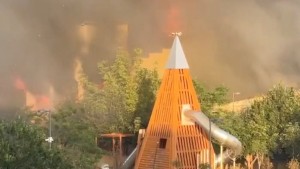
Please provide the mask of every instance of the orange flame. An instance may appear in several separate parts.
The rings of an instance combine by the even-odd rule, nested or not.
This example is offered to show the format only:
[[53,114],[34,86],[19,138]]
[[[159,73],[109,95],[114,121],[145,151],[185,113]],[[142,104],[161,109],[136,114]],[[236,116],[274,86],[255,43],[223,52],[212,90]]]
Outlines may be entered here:
[[14,81],[14,86],[19,90],[23,90],[23,91],[27,90],[27,88],[25,83],[20,77],[16,77]]
[[181,20],[182,20],[181,16],[181,12],[179,7],[175,4],[173,4],[168,11],[166,18],[166,29],[164,31],[169,34],[173,32],[179,32],[183,30],[181,30],[182,28],[182,24]]
[[31,110],[36,111],[34,110],[45,109],[51,109],[53,106],[53,104],[51,100],[48,96],[42,95],[34,95],[27,87],[25,82],[19,77],[16,77],[14,81],[14,87],[15,85],[16,89],[21,90],[24,92],[25,96],[25,105],[31,109]]
[[28,107],[32,110],[37,110],[37,103],[36,98],[30,91],[26,90],[25,91],[25,98],[26,96],[25,100],[25,104],[27,108]]
[[44,95],[39,95],[41,96],[36,96],[36,105],[35,105],[37,110],[42,109],[51,109],[52,107],[52,103],[49,97]]

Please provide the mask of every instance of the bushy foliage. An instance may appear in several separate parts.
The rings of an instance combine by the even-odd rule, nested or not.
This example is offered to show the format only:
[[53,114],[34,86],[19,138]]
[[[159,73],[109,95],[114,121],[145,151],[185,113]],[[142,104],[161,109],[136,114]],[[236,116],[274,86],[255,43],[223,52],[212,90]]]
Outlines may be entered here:
[[99,116],[97,123],[102,125],[97,127],[101,133],[119,132],[133,132],[138,130],[140,126],[144,127],[146,126],[151,113],[151,109],[155,99],[155,94],[159,83],[157,70],[150,70],[141,68],[140,64],[141,60],[141,50],[136,49],[131,56],[128,52],[118,49],[115,60],[111,63],[102,62],[98,64],[99,73],[101,77],[102,81],[100,82],[100,86],[90,82],[87,78],[83,76],[83,81],[85,85],[86,91],[84,98],[85,110],[88,110],[90,114],[95,117]]
[[81,104],[77,104],[73,102],[66,102],[58,108],[56,113],[52,115],[53,119],[53,137],[56,139],[55,144],[59,145],[66,159],[74,166],[79,169],[85,169],[94,168],[95,163],[101,158],[102,152],[100,148],[96,145],[95,139],[98,135],[98,131],[93,122],[96,122],[94,118],[92,120],[88,113],[85,112]]
[[19,169],[17,168],[32,169],[50,168],[53,169],[66,169],[73,168],[67,160],[63,157],[61,152],[54,146],[50,151],[49,146],[45,140],[46,136],[42,129],[28,123],[21,119],[10,121],[1,121],[0,124],[0,168]]
[[221,123],[218,124],[223,128],[240,139],[244,147],[244,156],[251,155],[255,157],[253,161],[258,160],[259,166],[266,156],[268,156],[275,160],[278,156],[287,158],[298,155],[300,153],[298,144],[296,144],[299,140],[299,123],[300,97],[293,88],[283,86],[282,84],[278,84],[268,91],[266,95],[262,99],[254,101],[254,103],[250,107],[240,114],[222,113],[218,113]]
[[218,86],[215,88],[211,90],[208,88],[206,86],[195,79],[194,81],[193,79],[193,84],[195,88],[198,98],[201,104],[201,110],[206,113],[212,113],[214,106],[223,104],[227,102],[228,102],[227,97],[228,91],[230,90],[224,86]]
[[[260,138],[264,137],[266,141],[268,151],[265,153],[270,153],[271,155],[275,155],[279,153],[290,154],[288,151],[291,142],[295,141],[296,137],[295,132],[299,131],[298,116],[300,108],[300,98],[298,94],[297,96],[293,88],[283,86],[282,84],[278,84],[271,89],[263,99],[263,100],[255,102],[245,113],[248,126],[250,127],[249,130],[254,138]],[[262,143],[259,144],[262,145]]]
[[159,86],[160,82],[158,75],[158,72],[155,70],[149,70],[145,68],[142,68],[137,71],[136,77],[137,83],[138,84],[137,89],[138,101],[136,106],[135,115],[137,117],[140,117],[141,122],[140,122],[142,128],[146,128],[149,121],[154,104],[156,96],[156,92]]

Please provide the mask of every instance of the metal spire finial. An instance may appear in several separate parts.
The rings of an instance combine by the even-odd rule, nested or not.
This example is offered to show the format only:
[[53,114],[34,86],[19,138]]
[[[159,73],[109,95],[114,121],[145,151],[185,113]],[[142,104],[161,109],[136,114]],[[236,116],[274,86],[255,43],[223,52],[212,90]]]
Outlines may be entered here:
[[179,39],[179,36],[183,34],[180,32],[175,32],[177,33],[172,33],[172,36],[174,36],[174,39],[172,47],[170,52],[170,56],[166,66],[167,69],[189,69],[189,65],[188,64],[183,50]]
[[174,37],[177,36],[181,36],[182,34],[182,32],[173,32],[170,34]]

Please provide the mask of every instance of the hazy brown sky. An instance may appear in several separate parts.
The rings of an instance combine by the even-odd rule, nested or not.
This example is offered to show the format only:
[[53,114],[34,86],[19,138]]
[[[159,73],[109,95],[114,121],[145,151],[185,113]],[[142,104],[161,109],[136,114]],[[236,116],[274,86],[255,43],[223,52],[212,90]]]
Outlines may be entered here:
[[[299,86],[300,58],[300,1],[260,0],[247,1],[233,0],[222,1],[212,0],[208,1],[202,0],[163,0],[72,0],[0,0],[0,90],[0,106],[22,102],[24,98],[20,98],[20,91],[16,91],[13,85],[13,79],[17,76],[21,77],[27,84],[28,88],[35,93],[44,93],[52,84],[57,94],[66,95],[75,90],[75,82],[73,78],[74,61],[76,57],[80,57],[83,62],[84,70],[92,77],[96,77],[96,62],[105,59],[113,58],[117,45],[117,25],[128,23],[128,49],[139,47],[144,49],[145,53],[154,52],[160,52],[162,48],[171,47],[172,39],[167,35],[173,31],[183,31],[181,41],[191,68],[192,75],[208,85],[213,85],[223,84],[233,91],[239,91],[243,94],[239,97],[247,97],[264,91],[276,83],[282,81],[295,86]],[[81,25],[92,25],[92,35],[84,40],[79,33]],[[88,53],[82,54],[81,49],[84,44],[88,46]]]

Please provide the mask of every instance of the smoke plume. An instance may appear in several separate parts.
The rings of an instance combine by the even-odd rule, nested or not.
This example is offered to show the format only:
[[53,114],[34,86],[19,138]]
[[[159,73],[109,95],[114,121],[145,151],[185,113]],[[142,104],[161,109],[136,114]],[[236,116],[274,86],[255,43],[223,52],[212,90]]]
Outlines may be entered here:
[[221,1],[214,0],[208,1],[191,0],[187,1],[180,0],[170,1],[153,0],[149,1],[133,0],[112,0],[108,1],[90,0],[86,1],[78,0],[33,0],[11,1],[0,0],[0,52],[0,107],[20,105],[25,96],[14,84],[15,77],[21,77],[26,84],[27,89],[37,95],[44,95],[52,88],[57,97],[66,97],[77,91],[74,77],[74,62],[78,57],[82,65],[84,72],[88,74],[91,79],[97,81],[96,62],[113,58],[120,41],[119,36],[120,25],[129,25],[121,28],[128,31],[128,36],[121,36],[128,38],[126,46],[129,50],[138,47],[142,48],[146,54],[154,52],[159,52],[164,48],[170,48],[173,39],[168,36],[172,31],[183,31],[181,41],[191,68],[193,76],[211,86],[223,84],[234,91],[239,91],[245,96],[252,96],[264,91],[275,83],[282,81],[295,86],[299,86],[300,80],[298,74],[300,70],[299,48],[300,42],[300,5],[299,1],[260,0],[246,1],[233,0]]

